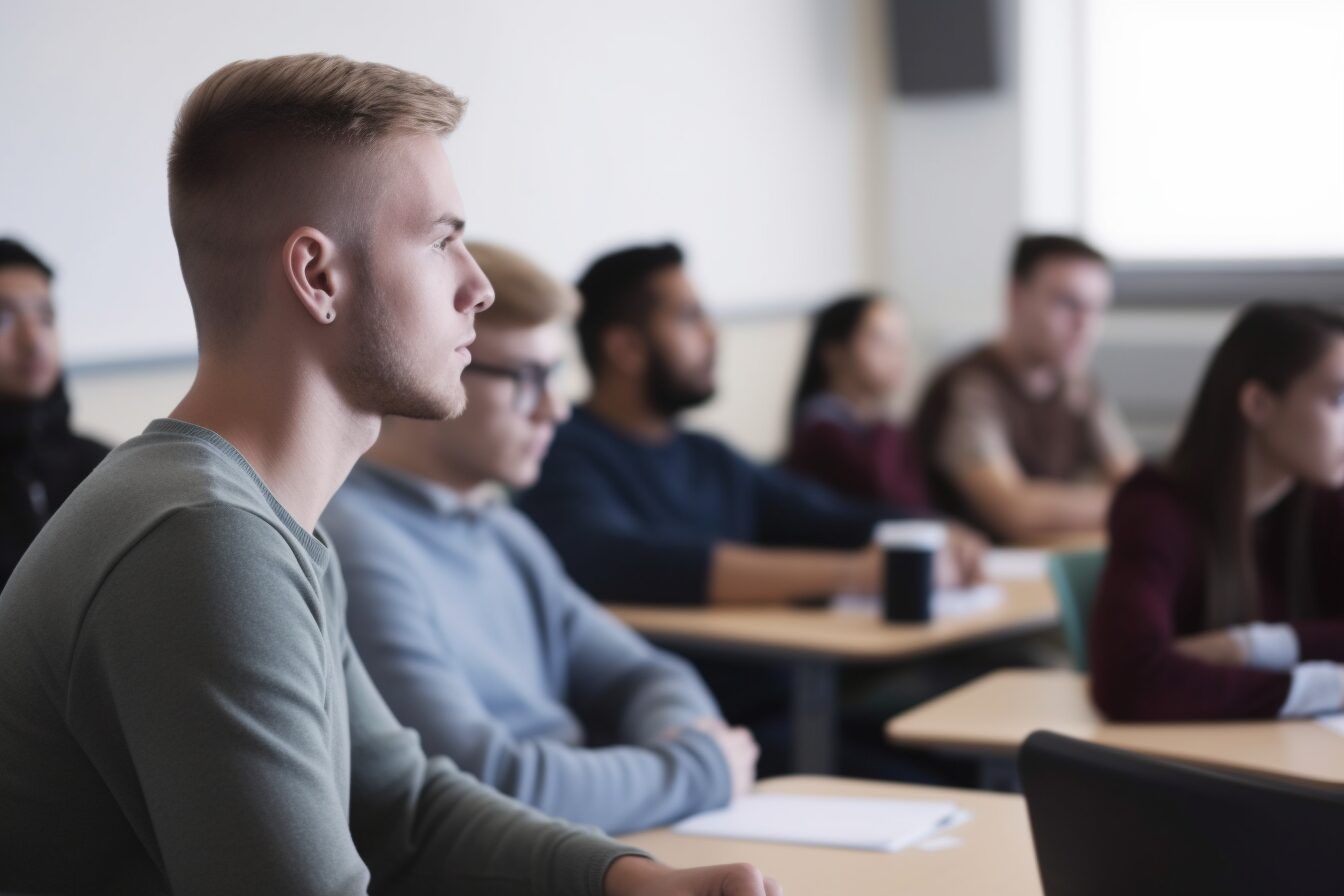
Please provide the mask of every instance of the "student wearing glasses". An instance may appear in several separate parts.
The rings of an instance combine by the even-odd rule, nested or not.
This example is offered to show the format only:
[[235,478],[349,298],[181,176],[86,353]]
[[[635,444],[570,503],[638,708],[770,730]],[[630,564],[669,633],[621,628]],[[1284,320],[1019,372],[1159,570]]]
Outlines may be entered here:
[[354,640],[379,690],[402,722],[419,731],[427,752],[443,754],[490,785],[549,814],[619,832],[667,824],[691,813],[722,806],[753,783],[757,749],[748,732],[727,727],[707,689],[686,662],[655,649],[608,614],[570,580],[544,537],[500,493],[534,483],[556,427],[569,410],[552,383],[566,343],[565,327],[578,301],[573,289],[510,250],[478,243],[469,249],[495,288],[495,305],[479,317],[471,364],[463,372],[468,407],[461,417],[446,421],[389,419],[380,438],[331,503],[323,521],[339,550],[349,593],[348,621]]

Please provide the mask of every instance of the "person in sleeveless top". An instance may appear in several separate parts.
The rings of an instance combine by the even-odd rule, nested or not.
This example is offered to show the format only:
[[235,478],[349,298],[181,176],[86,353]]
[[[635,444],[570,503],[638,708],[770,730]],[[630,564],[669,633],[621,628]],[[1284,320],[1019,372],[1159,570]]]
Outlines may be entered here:
[[933,374],[917,413],[914,427],[934,506],[1005,543],[1040,543],[1101,531],[1113,488],[1137,467],[1138,453],[1118,410],[1105,396],[1089,366],[1103,317],[1114,292],[1107,261],[1099,251],[1080,240],[1066,236],[1040,235],[1021,238],[1013,255],[1005,328],[996,340],[970,350]]

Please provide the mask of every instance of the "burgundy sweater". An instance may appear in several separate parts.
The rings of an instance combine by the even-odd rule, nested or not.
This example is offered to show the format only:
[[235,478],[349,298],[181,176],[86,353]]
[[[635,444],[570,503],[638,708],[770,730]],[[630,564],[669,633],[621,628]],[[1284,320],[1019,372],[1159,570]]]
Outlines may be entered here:
[[792,471],[828,486],[839,493],[867,502],[883,504],[909,512],[928,511],[930,504],[917,449],[906,428],[895,422],[862,423],[854,418],[843,401],[834,395],[823,394],[815,397],[805,405],[793,430],[785,464]]
[[[1201,537],[1191,508],[1171,478],[1150,466],[1137,472],[1116,494],[1109,518],[1109,554],[1091,617],[1090,646],[1092,696],[1105,715],[1118,720],[1190,720],[1276,717],[1288,696],[1291,673],[1245,667],[1214,665],[1178,654],[1173,640],[1205,630],[1206,575]],[[1309,570],[1321,618],[1292,622],[1300,647],[1299,661],[1324,660],[1344,661],[1344,491],[1314,491],[1311,497]],[[1259,585],[1259,622],[1287,622],[1286,593],[1292,502],[1286,499],[1255,520],[1254,544]]]

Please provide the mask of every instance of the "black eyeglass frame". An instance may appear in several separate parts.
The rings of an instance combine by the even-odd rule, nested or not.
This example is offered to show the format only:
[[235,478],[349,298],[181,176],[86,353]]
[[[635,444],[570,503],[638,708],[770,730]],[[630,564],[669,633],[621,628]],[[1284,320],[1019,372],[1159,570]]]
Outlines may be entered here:
[[563,367],[563,362],[544,364],[533,362],[527,362],[514,366],[496,365],[474,360],[464,369],[465,373],[475,373],[513,381],[515,387],[514,410],[523,415],[530,415],[535,411],[554,377]]

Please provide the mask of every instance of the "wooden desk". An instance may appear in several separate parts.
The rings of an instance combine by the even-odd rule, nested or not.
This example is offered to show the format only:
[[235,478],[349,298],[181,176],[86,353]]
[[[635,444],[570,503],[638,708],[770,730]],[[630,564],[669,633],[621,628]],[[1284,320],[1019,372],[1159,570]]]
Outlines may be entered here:
[[1107,533],[1103,530],[1086,532],[1043,538],[1020,546],[1062,553],[1101,550],[1106,548],[1108,541]]
[[1025,803],[1019,796],[823,777],[785,777],[759,783],[759,792],[910,799],[952,800],[971,812],[972,818],[944,835],[961,840],[961,845],[937,851],[924,851],[915,846],[894,854],[686,836],[663,829],[618,838],[648,851],[664,862],[677,867],[748,861],[781,882],[788,896],[885,896],[892,893],[950,896],[1041,896],[1042,889],[1035,861]]
[[616,616],[650,639],[665,645],[738,657],[783,660],[793,669],[792,707],[794,771],[824,774],[833,770],[833,747],[837,726],[835,707],[839,664],[846,663],[900,663],[970,645],[1005,639],[1049,629],[1058,623],[1058,607],[1052,586],[1046,580],[1028,581],[1001,581],[1005,600],[986,612],[918,624],[890,624],[860,615],[840,613],[818,608],[760,607],[664,608],[628,606],[608,607]]
[[1004,670],[990,674],[890,720],[885,731],[893,743],[1001,759],[1012,757],[1028,733],[1043,729],[1113,747],[1235,771],[1246,771],[1334,787],[1344,787],[1344,738],[1310,720],[1178,723],[1114,723],[1105,721],[1089,703],[1085,675],[1069,670]]
[[762,607],[682,607],[608,606],[617,617],[644,635],[661,643],[705,649],[720,649],[734,654],[789,659],[800,657],[849,662],[882,662],[903,661],[955,648],[1039,631],[1056,625],[1059,613],[1053,589],[1047,581],[1003,581],[1004,601],[986,612],[916,624],[883,623],[861,615],[835,612],[822,608]]

